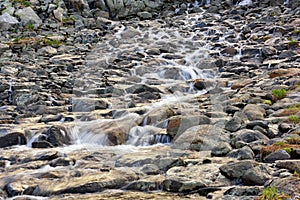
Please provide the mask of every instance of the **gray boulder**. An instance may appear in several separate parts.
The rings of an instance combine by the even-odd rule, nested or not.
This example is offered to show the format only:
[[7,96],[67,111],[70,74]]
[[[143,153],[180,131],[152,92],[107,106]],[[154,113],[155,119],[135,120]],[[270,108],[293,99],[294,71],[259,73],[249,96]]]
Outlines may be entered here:
[[36,26],[38,26],[42,24],[43,23],[41,19],[40,18],[31,7],[25,7],[27,8],[20,9],[16,11],[15,15],[17,16],[21,19],[21,23],[24,25],[32,24]]

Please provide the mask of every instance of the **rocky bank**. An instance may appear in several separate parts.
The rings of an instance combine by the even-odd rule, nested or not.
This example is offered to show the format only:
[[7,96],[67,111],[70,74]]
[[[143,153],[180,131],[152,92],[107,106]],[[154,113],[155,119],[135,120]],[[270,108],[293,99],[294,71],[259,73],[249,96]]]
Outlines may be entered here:
[[296,0],[230,1],[162,1],[140,0],[129,1],[93,0],[2,0],[0,4],[0,149],[0,199],[244,199],[262,199],[263,191],[270,186],[287,199],[300,199],[300,46],[300,3]]

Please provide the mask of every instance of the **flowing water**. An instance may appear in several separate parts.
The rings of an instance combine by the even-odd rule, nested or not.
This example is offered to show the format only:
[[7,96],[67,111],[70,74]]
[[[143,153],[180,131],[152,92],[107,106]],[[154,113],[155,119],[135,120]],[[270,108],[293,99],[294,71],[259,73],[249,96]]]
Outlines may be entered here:
[[[197,109],[197,104],[194,103],[195,98],[205,94],[207,90],[197,90],[193,85],[191,80],[202,79],[214,80],[217,74],[217,68],[209,62],[209,51],[210,47],[205,41],[206,32],[202,32],[193,28],[201,21],[202,13],[187,15],[170,27],[165,21],[145,21],[142,23],[131,23],[113,22],[112,27],[113,31],[89,53],[86,58],[86,67],[80,70],[79,76],[75,79],[75,84],[74,91],[80,91],[87,94],[74,98],[75,100],[84,98],[83,102],[92,99],[97,99],[99,95],[90,91],[106,89],[101,78],[108,74],[108,81],[115,82],[109,91],[111,97],[106,98],[109,102],[109,109],[116,113],[125,112],[110,119],[99,119],[86,122],[81,120],[76,121],[76,125],[69,128],[66,134],[69,134],[73,144],[90,144],[104,146],[111,146],[106,134],[102,134],[113,126],[118,126],[125,131],[128,138],[126,142],[121,144],[140,146],[145,146],[157,143],[171,143],[171,138],[165,132],[165,127],[159,126],[163,123],[167,123],[166,119],[163,120],[157,119],[148,124],[147,120],[148,114],[155,110],[167,107],[177,106],[192,109]],[[129,111],[129,103],[137,98],[129,88],[139,87],[141,85],[156,88],[161,98],[148,100],[147,103],[137,100],[135,104],[146,110],[143,116]],[[82,74],[85,78],[83,83],[81,78]],[[37,136],[28,143],[30,145]],[[140,123],[141,117],[145,122]],[[76,85],[77,79],[81,81]],[[126,126],[122,125],[125,120]],[[236,57],[240,57],[240,53]]]
[[[111,167],[121,167],[122,163],[117,164],[117,160],[124,154],[134,152],[140,152],[146,155],[154,150],[166,147],[172,144],[174,138],[167,131],[169,117],[183,115],[188,116],[190,112],[194,115],[200,114],[197,99],[216,87],[217,68],[210,60],[209,51],[210,47],[206,41],[208,31],[201,31],[197,28],[203,16],[199,13],[178,17],[173,23],[160,20],[137,22],[111,22],[111,32],[104,37],[102,41],[98,43],[86,57],[86,66],[82,66],[74,77],[74,95],[73,102],[83,102],[83,105],[90,105],[89,109],[79,106],[79,112],[74,112],[75,122],[66,122],[62,120],[58,125],[62,127],[61,134],[69,140],[64,146],[53,148],[59,153],[71,155],[89,155],[100,165]],[[29,137],[27,147],[20,147],[19,151],[29,151],[33,142],[37,141],[43,136],[43,132]],[[193,82],[199,79],[210,81],[210,86],[200,90],[194,87]],[[96,104],[89,104],[89,102],[107,101],[107,108],[99,111]],[[40,170],[49,171],[54,170],[54,167],[46,167]],[[100,115],[104,113],[112,113],[109,115]],[[31,149],[35,152],[40,150]]]

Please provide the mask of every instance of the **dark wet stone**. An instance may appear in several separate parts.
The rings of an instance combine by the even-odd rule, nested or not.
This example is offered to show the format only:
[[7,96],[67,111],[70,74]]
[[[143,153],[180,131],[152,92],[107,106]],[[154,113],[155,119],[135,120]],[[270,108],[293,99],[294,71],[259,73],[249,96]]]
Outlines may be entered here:
[[32,142],[32,143],[31,147],[34,148],[53,148],[54,146],[50,143],[47,141],[38,141],[36,142]]
[[23,133],[13,132],[15,133],[10,133],[4,136],[0,137],[0,148],[16,145],[23,145],[27,143],[27,140]]
[[259,126],[265,129],[269,128],[268,127],[269,122],[261,120],[256,120],[252,121],[246,124],[246,128],[251,129],[256,126]]

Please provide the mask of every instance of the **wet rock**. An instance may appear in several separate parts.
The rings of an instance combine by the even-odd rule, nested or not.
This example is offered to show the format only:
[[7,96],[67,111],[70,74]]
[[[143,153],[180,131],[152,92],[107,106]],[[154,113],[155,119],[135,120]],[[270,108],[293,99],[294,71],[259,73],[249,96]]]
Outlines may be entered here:
[[1,137],[0,138],[0,148],[16,145],[23,145],[27,143],[27,140],[23,133],[13,132],[15,133],[10,133],[5,135]]
[[143,120],[144,124],[150,125],[148,124],[159,124],[157,123],[162,122],[171,117],[175,115],[174,109],[173,111],[170,107],[162,107],[160,108],[151,110],[150,112],[145,115]]
[[208,125],[198,125],[200,126],[195,126],[188,129],[184,132],[178,137],[174,140],[172,146],[174,146],[174,148],[184,149],[188,149],[200,151],[207,150],[211,150],[222,142],[229,142],[229,134],[228,134],[222,129],[214,126]]
[[278,150],[273,152],[268,155],[263,159],[265,163],[266,162],[270,162],[271,163],[277,160],[281,160],[290,159],[291,157],[286,151],[282,149],[283,150]]
[[42,141],[46,141],[50,143],[52,145],[56,147],[57,146],[62,146],[68,144],[70,144],[70,137],[66,131],[66,130],[63,129],[55,126],[52,126],[47,130],[42,133],[39,137],[39,140]]
[[21,23],[24,25],[32,24],[38,26],[42,24],[42,20],[40,18],[31,7],[26,7],[22,9],[16,11],[15,15],[16,15],[21,19]]

